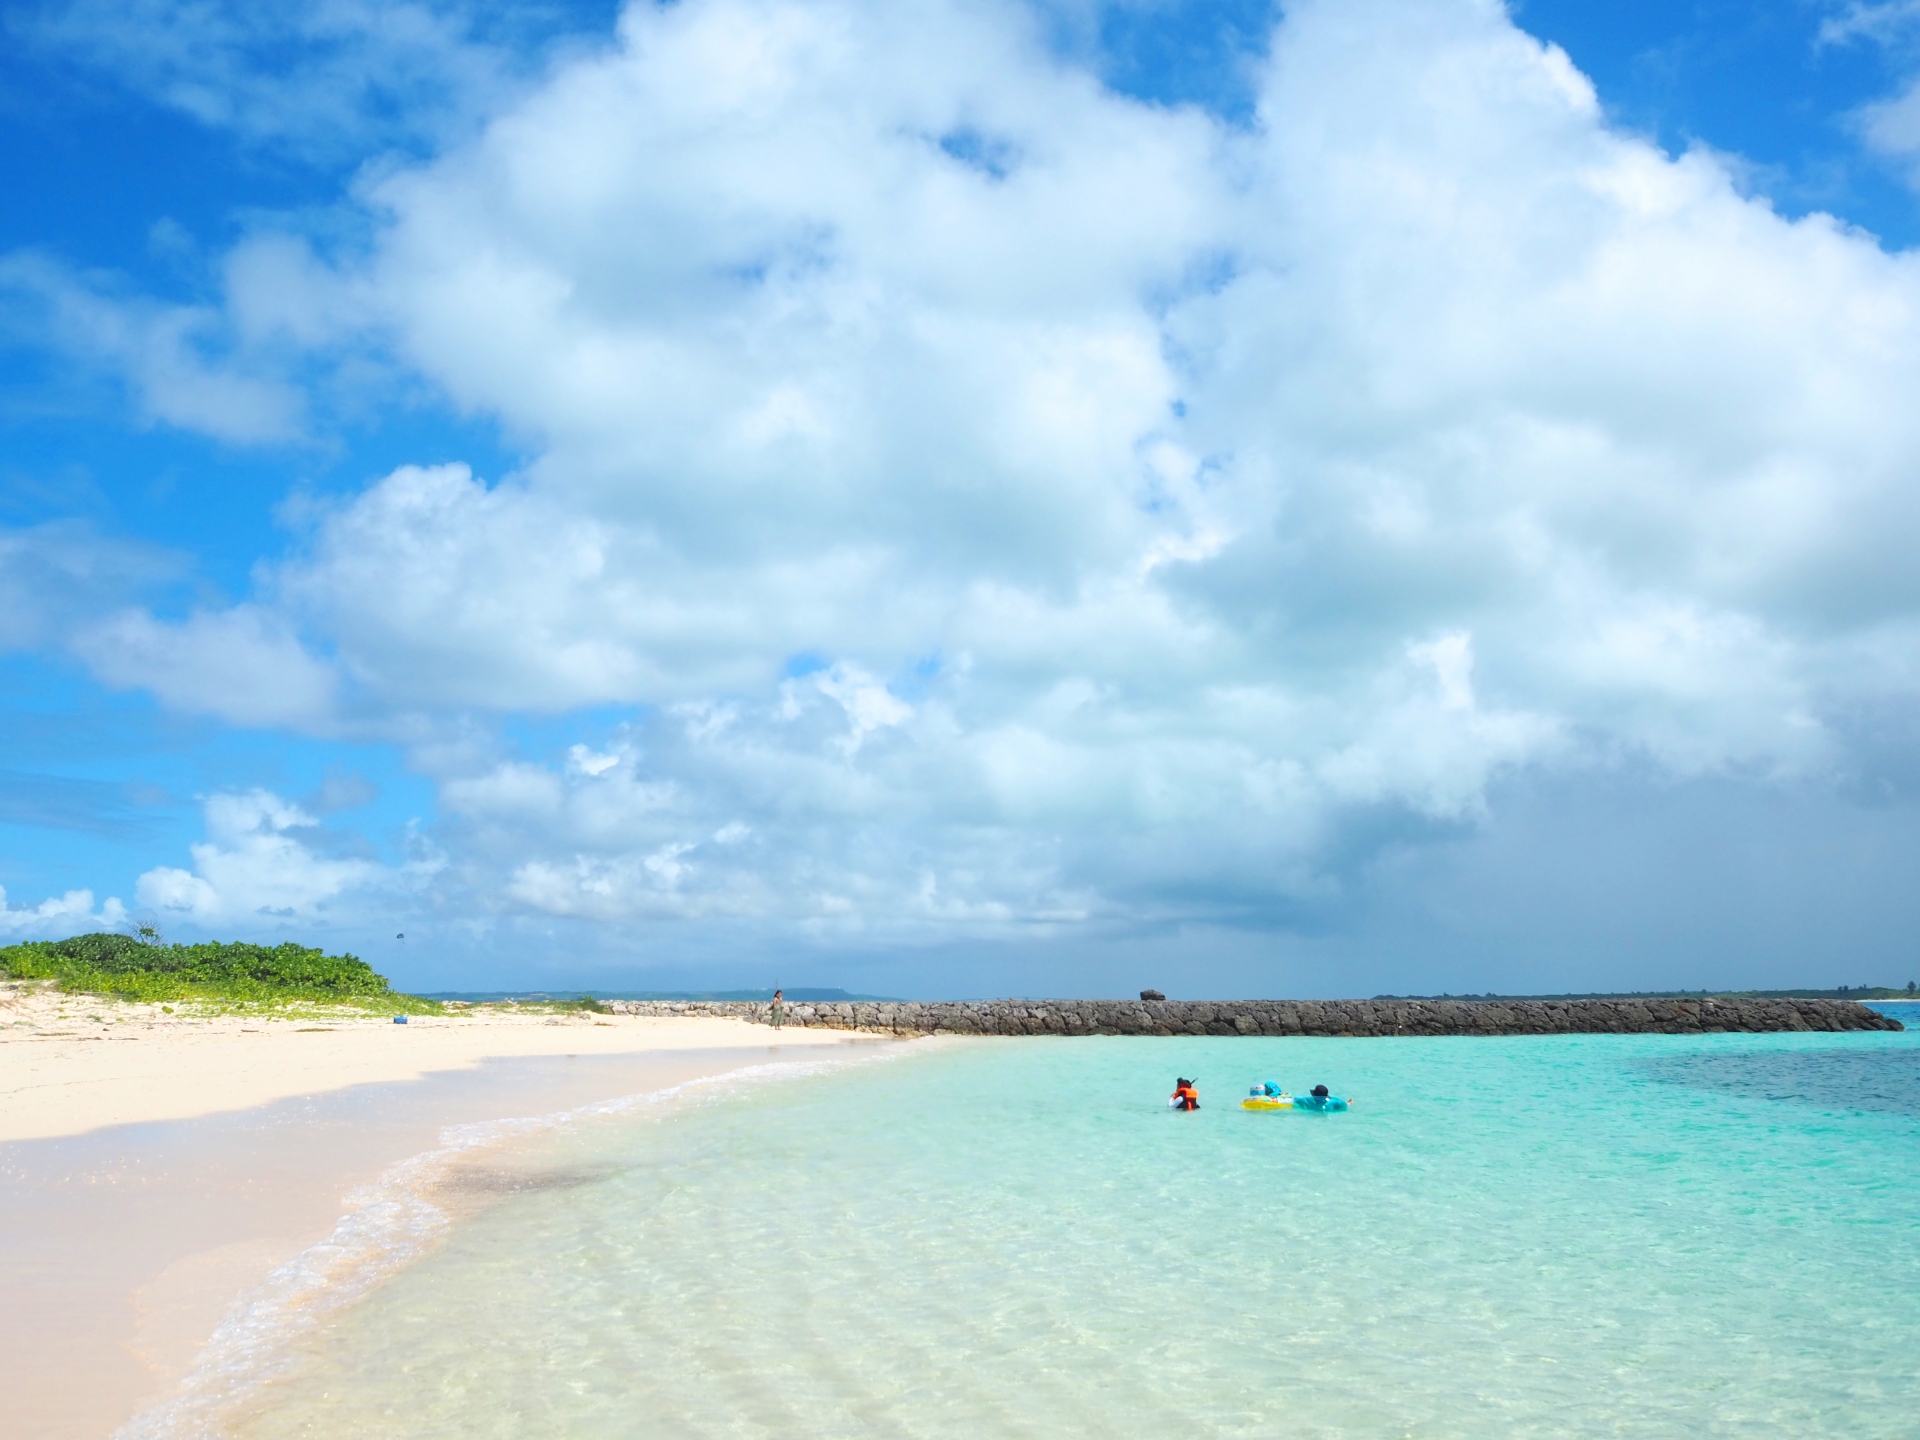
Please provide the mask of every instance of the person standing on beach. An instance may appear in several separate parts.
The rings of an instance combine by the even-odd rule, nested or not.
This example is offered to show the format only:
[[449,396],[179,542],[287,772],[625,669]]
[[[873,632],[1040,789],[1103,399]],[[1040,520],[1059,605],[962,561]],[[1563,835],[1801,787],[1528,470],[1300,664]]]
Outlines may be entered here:
[[770,1008],[769,1022],[772,1027],[779,1028],[783,1026],[784,1018],[783,990],[777,988],[774,993]]

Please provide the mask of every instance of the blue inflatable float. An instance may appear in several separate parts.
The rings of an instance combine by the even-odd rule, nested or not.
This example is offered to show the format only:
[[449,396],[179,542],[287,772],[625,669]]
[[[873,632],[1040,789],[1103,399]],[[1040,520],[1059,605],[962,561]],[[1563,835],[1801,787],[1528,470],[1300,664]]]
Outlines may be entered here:
[[1270,1081],[1253,1088],[1248,1097],[1241,1102],[1241,1108],[1251,1111],[1269,1111],[1282,1110],[1318,1113],[1337,1113],[1346,1111],[1351,1107],[1348,1099],[1325,1094],[1313,1094],[1294,1096]]

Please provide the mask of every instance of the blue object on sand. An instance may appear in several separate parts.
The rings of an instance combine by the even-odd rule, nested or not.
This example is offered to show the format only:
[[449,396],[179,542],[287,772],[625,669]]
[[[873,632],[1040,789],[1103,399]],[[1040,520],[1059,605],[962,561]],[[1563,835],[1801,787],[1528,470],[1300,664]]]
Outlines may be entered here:
[[396,1015],[393,1020],[393,1023],[403,1025],[408,1023],[408,1017],[405,1015]]

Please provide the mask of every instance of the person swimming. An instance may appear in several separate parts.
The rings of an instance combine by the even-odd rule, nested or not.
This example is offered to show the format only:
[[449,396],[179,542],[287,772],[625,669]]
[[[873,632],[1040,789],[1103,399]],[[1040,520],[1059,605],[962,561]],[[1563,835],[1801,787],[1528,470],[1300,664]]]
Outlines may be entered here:
[[1198,1110],[1199,1105],[1196,1082],[1182,1077],[1177,1079],[1175,1091],[1170,1099],[1170,1105],[1174,1108],[1184,1110]]

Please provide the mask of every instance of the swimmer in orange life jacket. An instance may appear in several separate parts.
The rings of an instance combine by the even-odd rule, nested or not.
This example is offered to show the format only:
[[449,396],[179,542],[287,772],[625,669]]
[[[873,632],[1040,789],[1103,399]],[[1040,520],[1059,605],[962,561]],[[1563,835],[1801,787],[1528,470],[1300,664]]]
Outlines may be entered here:
[[1173,1108],[1185,1110],[1197,1110],[1199,1106],[1198,1096],[1194,1081],[1179,1077],[1170,1102]]

